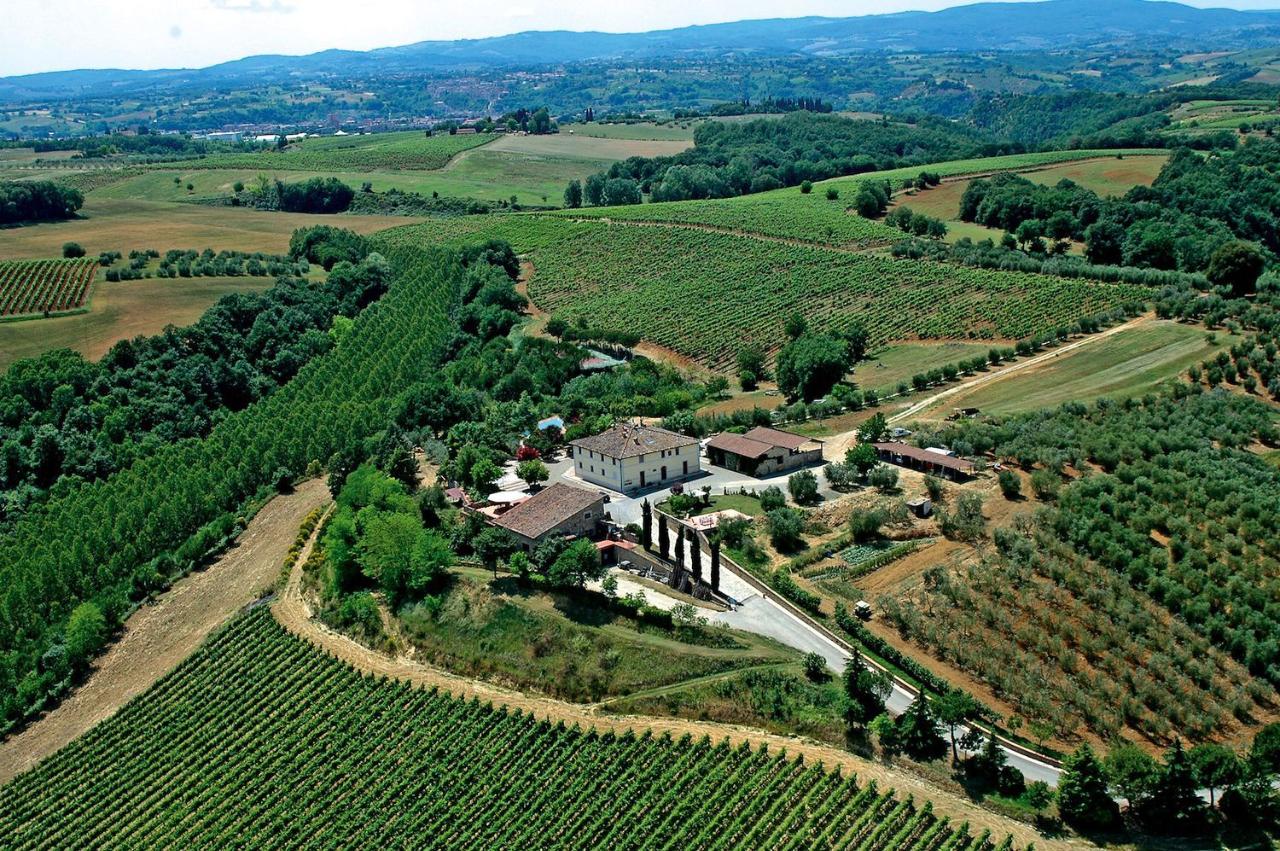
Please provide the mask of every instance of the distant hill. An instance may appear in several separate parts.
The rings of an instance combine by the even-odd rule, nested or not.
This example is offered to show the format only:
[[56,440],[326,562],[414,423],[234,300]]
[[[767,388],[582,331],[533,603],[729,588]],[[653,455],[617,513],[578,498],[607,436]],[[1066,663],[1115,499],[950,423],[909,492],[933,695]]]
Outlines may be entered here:
[[0,100],[122,93],[135,88],[225,84],[242,80],[311,73],[341,76],[381,73],[550,65],[573,62],[736,55],[746,56],[795,55],[835,57],[871,51],[967,52],[1078,48],[1171,47],[1184,43],[1190,51],[1280,45],[1280,11],[1248,11],[1195,8],[1176,3],[1147,0],[1048,0],[1030,3],[981,3],[930,13],[916,12],[843,18],[815,17],[745,21],[640,33],[616,34],[595,32],[535,31],[482,39],[425,42],[364,52],[332,50],[304,56],[260,55],[196,70],[75,70],[0,78]]

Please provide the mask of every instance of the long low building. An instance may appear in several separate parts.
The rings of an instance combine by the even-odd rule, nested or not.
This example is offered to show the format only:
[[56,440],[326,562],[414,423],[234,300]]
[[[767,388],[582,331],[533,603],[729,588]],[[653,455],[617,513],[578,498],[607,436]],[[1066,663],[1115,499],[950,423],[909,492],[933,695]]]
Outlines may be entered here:
[[779,475],[822,463],[822,441],[768,427],[756,427],[743,434],[724,432],[713,437],[707,444],[708,459],[714,465],[756,477],[763,477]]
[[975,468],[973,462],[947,454],[944,450],[934,449],[923,449],[903,443],[892,442],[873,444],[881,460],[895,465],[952,479],[974,476]]

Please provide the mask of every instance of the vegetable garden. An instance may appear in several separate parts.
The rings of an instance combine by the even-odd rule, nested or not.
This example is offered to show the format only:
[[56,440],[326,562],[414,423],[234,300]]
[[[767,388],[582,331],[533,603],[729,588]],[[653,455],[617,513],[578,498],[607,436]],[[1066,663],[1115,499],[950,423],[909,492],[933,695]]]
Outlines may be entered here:
[[87,302],[98,267],[96,260],[85,258],[76,259],[0,261],[0,316],[11,317],[61,313],[82,308]]
[[987,833],[975,836],[907,799],[779,753],[682,738],[589,732],[360,673],[290,635],[273,620],[265,606],[241,614],[170,675],[115,716],[0,791],[0,830],[10,848],[114,846],[205,848],[344,848],[356,846],[468,849],[515,848],[858,848],[867,851],[995,851]]

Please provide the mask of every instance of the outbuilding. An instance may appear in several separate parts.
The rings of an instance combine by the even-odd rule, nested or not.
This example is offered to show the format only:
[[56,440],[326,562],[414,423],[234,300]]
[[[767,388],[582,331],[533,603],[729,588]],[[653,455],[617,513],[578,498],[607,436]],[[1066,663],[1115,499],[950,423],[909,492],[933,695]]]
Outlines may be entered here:
[[512,533],[523,546],[530,551],[540,542],[555,535],[566,537],[595,537],[604,516],[604,495],[598,492],[557,482],[494,517],[492,522]]
[[769,427],[756,427],[741,435],[727,432],[716,435],[707,444],[708,459],[714,465],[756,477],[777,476],[822,463],[822,441]]
[[938,448],[922,449],[907,443],[873,443],[880,460],[895,465],[955,480],[972,477],[975,471],[973,462],[957,457]]

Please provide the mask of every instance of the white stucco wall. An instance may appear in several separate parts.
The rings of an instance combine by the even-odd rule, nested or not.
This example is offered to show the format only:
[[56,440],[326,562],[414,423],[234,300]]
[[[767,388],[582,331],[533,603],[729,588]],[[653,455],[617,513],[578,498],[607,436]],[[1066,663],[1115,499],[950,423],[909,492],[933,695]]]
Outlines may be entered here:
[[575,474],[582,480],[620,492],[628,492],[661,485],[668,485],[699,474],[702,470],[698,444],[692,444],[671,450],[651,452],[622,459],[610,458],[588,450],[574,449]]

